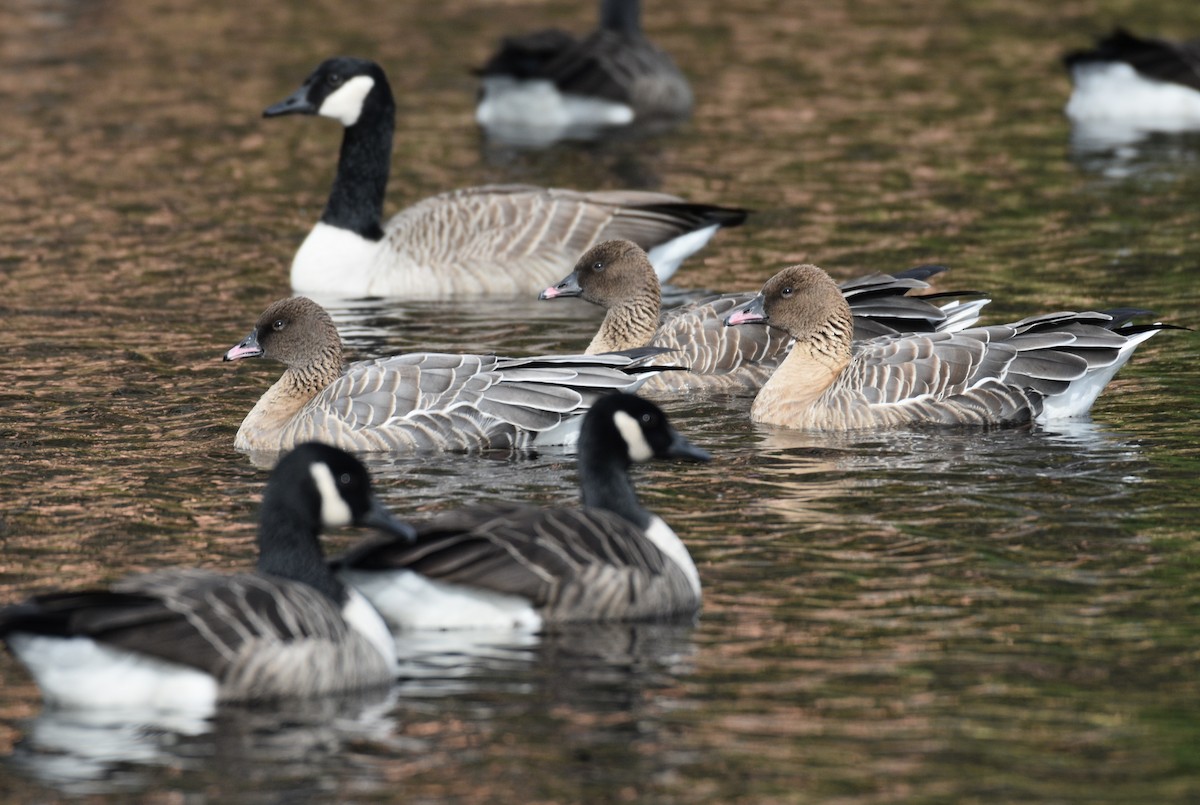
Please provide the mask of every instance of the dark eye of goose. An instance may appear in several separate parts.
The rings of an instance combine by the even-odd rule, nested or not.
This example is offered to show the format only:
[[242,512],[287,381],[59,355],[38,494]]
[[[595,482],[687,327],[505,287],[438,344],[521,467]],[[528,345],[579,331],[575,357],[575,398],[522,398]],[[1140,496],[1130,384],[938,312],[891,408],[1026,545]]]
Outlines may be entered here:
[[283,330],[286,326],[286,321],[282,319],[278,319],[273,322],[271,326],[274,331],[279,331]]
[[337,73],[332,73],[327,76],[326,83],[333,88],[339,87],[343,82],[343,77]]
[[605,263],[602,261],[595,261],[592,266],[593,270],[597,272],[602,272],[605,268]]
[[650,413],[648,412],[641,415],[641,421],[645,424],[649,425],[653,423],[655,417]]
[[350,486],[352,483],[352,476],[348,473],[343,473],[339,476],[338,481],[339,485],[344,486]]
[[781,292],[781,295],[786,297],[792,295],[794,289],[790,286],[784,287]]

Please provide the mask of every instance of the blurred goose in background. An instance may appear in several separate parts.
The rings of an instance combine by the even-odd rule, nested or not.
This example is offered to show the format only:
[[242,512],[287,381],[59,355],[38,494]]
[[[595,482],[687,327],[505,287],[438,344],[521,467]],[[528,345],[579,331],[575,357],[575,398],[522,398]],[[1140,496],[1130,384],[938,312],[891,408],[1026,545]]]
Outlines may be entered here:
[[[786,353],[792,339],[785,331],[774,328],[726,328],[722,320],[735,307],[754,297],[754,292],[707,297],[662,313],[660,285],[643,249],[628,241],[607,241],[593,247],[581,257],[570,275],[541,292],[540,300],[579,296],[608,310],[586,353],[595,354],[648,346],[664,347],[672,351],[657,359],[688,367],[691,371],[662,373],[648,380],[641,391],[680,391],[689,389],[760,388]],[[955,292],[918,297],[906,296],[910,291],[930,288],[925,279],[947,270],[940,266],[924,266],[894,275],[875,274],[847,281],[841,287],[854,315],[856,340],[900,332],[929,332],[962,329],[974,324],[987,299],[948,302],[939,306],[931,300],[973,293]]]
[[539,507],[513,503],[480,505],[447,513],[417,527],[419,535],[415,545],[391,538],[365,543],[333,562],[341,578],[359,589],[397,630],[490,628],[540,630],[552,623],[660,619],[694,614],[700,605],[700,577],[685,545],[663,520],[640,506],[629,472],[632,463],[671,458],[706,462],[710,456],[679,435],[658,407],[633,395],[617,393],[600,399],[585,416],[580,437],[578,469],[583,505]]
[[769,280],[755,298],[730,312],[725,320],[728,325],[766,324],[783,330],[796,340],[790,351],[756,397],[750,413],[754,421],[786,427],[831,430],[917,425],[1001,425],[1084,416],[1110,379],[1140,344],[1170,324],[1132,325],[1128,320],[1147,311],[1067,312],[1034,316],[1012,324],[973,328],[961,331],[883,337],[853,344],[853,314],[833,279],[817,266],[801,265],[784,269]]
[[343,365],[342,341],[331,318],[321,306],[303,296],[276,301],[261,314],[249,336],[225,353],[225,361],[263,356],[286,364],[284,374],[261,398],[239,427],[234,447],[247,451],[281,451],[308,440],[321,440],[348,450],[403,452],[500,448],[571,443],[577,437],[581,414],[601,395],[618,390],[633,391],[657,368],[647,368],[647,360],[663,350],[651,349],[606,355],[503,358],[490,355],[414,353]]
[[1099,40],[1093,49],[1069,52],[1063,60],[1072,77],[1074,86],[1065,113],[1075,122],[1117,121],[1130,123],[1146,131],[1172,131],[1200,126],[1200,40],[1177,42],[1137,36],[1117,27],[1109,36]]
[[376,296],[428,299],[517,295],[536,292],[569,269],[576,257],[597,241],[616,237],[631,239],[649,251],[661,279],[668,279],[686,257],[703,247],[719,228],[743,223],[746,210],[688,202],[664,193],[626,190],[583,192],[518,185],[483,186],[456,190],[423,200],[381,223],[395,124],[395,104],[386,76],[376,63],[360,59],[337,58],[324,61],[293,95],[263,111],[267,117],[295,114],[317,115],[335,119],[345,127],[335,181],[323,214],[296,254],[291,269],[292,287],[299,292],[342,298]]
[[557,28],[503,38],[497,52],[476,72],[481,80],[475,119],[489,136],[517,143],[542,144],[569,137],[589,138],[631,123],[659,122],[665,126],[689,117],[694,100],[689,83],[667,53],[650,42],[642,31],[640,0],[600,0],[599,27],[581,40]]
[[354,457],[321,444],[308,444],[285,456],[270,476],[261,505],[256,572],[230,574],[206,569],[166,569],[127,578],[109,588],[41,594],[0,611],[0,635],[37,680],[47,702],[72,708],[151,709],[209,712],[221,701],[251,702],[289,697],[311,697],[388,685],[395,675],[394,645],[386,623],[361,594],[339,581],[328,567],[318,539],[323,529],[352,525],[381,528],[401,540],[412,540],[413,530],[394,519],[374,498],[365,469]]

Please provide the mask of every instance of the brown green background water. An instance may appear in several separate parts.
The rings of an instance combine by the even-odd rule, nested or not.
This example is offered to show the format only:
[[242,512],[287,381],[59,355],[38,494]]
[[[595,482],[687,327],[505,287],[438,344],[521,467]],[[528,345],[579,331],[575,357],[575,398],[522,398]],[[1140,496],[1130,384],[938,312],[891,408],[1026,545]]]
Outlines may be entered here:
[[[523,152],[485,145],[471,122],[475,84],[465,68],[482,60],[500,34],[551,24],[586,31],[596,14],[590,2],[228,2],[224,0],[13,0],[0,10],[0,602],[167,564],[247,565],[262,474],[230,447],[238,423],[280,368],[219,362],[269,302],[288,293],[287,264],[325,200],[341,131],[331,121],[259,118],[329,54],[375,57],[388,70],[400,110],[388,211],[447,188],[502,180],[575,187],[649,187],[757,210],[747,226],[724,233],[676,276],[680,288],[750,289],[790,262],[815,261],[840,278],[934,260],[954,268],[942,285],[990,291],[990,322],[1053,308],[1144,305],[1169,321],[1196,327],[1200,135],[1156,136],[1124,148],[1082,149],[1060,112],[1070,89],[1057,56],[1117,24],[1174,37],[1200,36],[1200,6],[1186,2],[842,0],[822,3],[647,0],[645,26],[692,78],[699,103],[693,121],[660,139]],[[1144,345],[1096,406],[1093,420],[1064,432],[925,433],[819,436],[750,425],[748,396],[676,400],[666,406],[681,429],[717,455],[711,466],[657,466],[638,473],[645,501],[676,527],[695,555],[707,593],[696,627],[584,630],[560,640],[454,654],[431,646],[391,700],[222,715],[209,732],[99,728],[41,715],[37,690],[11,658],[0,659],[0,796],[11,802],[89,795],[96,801],[713,802],[1190,802],[1200,798],[1200,553],[1197,549],[1197,335],[1170,331]],[[579,301],[483,305],[365,303],[336,312],[354,358],[416,348],[516,352],[582,348],[600,315]],[[372,460],[386,499],[400,512],[417,514],[485,498],[573,499],[572,457],[554,452],[533,456],[445,456]]]

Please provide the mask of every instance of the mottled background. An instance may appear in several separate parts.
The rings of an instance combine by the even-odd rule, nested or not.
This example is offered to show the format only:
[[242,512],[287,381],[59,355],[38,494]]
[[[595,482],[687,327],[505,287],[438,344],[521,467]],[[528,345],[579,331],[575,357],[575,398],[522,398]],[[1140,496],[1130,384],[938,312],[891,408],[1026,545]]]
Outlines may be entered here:
[[[1057,58],[1120,22],[1141,33],[1200,36],[1196,3],[1032,0],[645,1],[644,25],[692,78],[698,101],[693,120],[661,138],[523,152],[484,144],[472,121],[475,85],[469,73],[502,34],[552,24],[583,32],[596,18],[591,2],[229,2],[225,0],[8,0],[0,11],[0,602],[171,563],[242,567],[253,559],[253,515],[264,475],[230,447],[238,423],[280,367],[219,363],[270,300],[288,294],[287,264],[325,201],[341,131],[329,121],[259,117],[329,54],[371,56],[388,70],[400,109],[388,210],[451,187],[502,180],[587,188],[644,187],[757,210],[746,227],[725,232],[675,277],[681,289],[748,290],[791,261],[815,261],[839,278],[933,261],[953,267],[940,285],[991,292],[990,322],[1052,308],[1144,305],[1171,322],[1196,326],[1200,136],[1153,136],[1123,147],[1091,147],[1061,116],[1070,86]],[[643,496],[690,544],[706,587],[706,608],[696,628],[615,628],[478,651],[432,647],[392,700],[280,712],[228,712],[200,736],[180,727],[111,729],[42,714],[37,691],[14,661],[0,659],[0,746],[9,754],[0,781],[5,801],[43,801],[80,794],[111,801],[700,802],[1194,802],[1200,795],[1200,556],[1196,548],[1198,336],[1169,331],[1143,347],[1096,406],[1093,419],[1067,431],[805,435],[750,426],[747,395],[668,402],[678,426],[717,455],[711,466],[658,466],[638,472]],[[337,313],[354,358],[417,348],[519,352],[582,348],[600,316],[580,301],[435,304],[397,301],[348,306]],[[481,498],[572,499],[572,457],[556,454],[373,459],[385,497],[399,512],[417,514]]]

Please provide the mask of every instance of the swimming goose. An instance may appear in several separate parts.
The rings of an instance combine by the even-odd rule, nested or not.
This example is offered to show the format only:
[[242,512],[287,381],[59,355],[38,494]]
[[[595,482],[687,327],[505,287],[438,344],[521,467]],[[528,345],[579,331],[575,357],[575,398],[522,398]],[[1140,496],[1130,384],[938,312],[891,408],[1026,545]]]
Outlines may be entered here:
[[1159,128],[1173,129],[1190,125],[1200,125],[1200,40],[1177,42],[1137,36],[1117,27],[1109,36],[1098,41],[1094,49],[1069,52],[1063,60],[1072,77],[1074,85],[1065,113],[1074,121],[1135,121],[1151,130]]
[[488,355],[415,353],[343,365],[341,340],[332,319],[322,307],[303,296],[276,301],[263,312],[249,335],[224,355],[225,362],[259,356],[280,361],[287,367],[282,376],[260,399],[238,429],[234,447],[247,451],[280,451],[314,438],[349,450],[405,452],[496,448],[569,443],[578,435],[579,417],[599,395],[616,390],[635,390],[652,370],[646,361],[663,350],[651,349],[601,356],[569,356],[505,358]]
[[487,132],[504,134],[548,131],[567,136],[596,134],[606,128],[654,119],[677,121],[689,116],[694,99],[688,82],[668,55],[645,37],[640,22],[640,0],[600,0],[599,28],[581,40],[556,28],[502,39],[499,50],[477,71],[481,84],[475,119]]
[[263,496],[258,534],[259,556],[255,572],[231,574],[205,569],[166,569],[122,579],[110,588],[41,594],[0,611],[0,636],[34,676],[48,702],[74,708],[146,708],[210,712],[217,702],[316,696],[388,685],[396,669],[393,639],[378,612],[356,590],[341,583],[328,568],[318,538],[323,529],[351,525],[379,527],[402,540],[412,540],[413,530],[394,519],[372,495],[366,471],[354,457],[324,445],[308,443],[286,456],[272,472]]
[[[659,359],[690,367],[690,372],[665,372],[648,380],[641,391],[680,391],[696,388],[760,388],[788,350],[792,338],[776,328],[725,328],[722,319],[736,306],[751,299],[755,292],[707,297],[661,314],[661,288],[644,251],[630,241],[607,241],[591,248],[581,257],[570,275],[540,293],[540,300],[577,296],[607,309],[604,321],[585,352],[595,354],[646,346],[666,347],[672,351]],[[947,303],[940,307],[927,300],[970,292],[915,297],[905,296],[911,290],[928,288],[927,278],[945,270],[942,266],[924,266],[894,275],[874,274],[846,282],[841,286],[855,316],[855,340],[890,333],[961,329],[973,325],[987,299]]]
[[582,192],[517,185],[482,186],[453,191],[422,200],[381,224],[395,122],[395,104],[386,76],[377,64],[362,59],[337,58],[324,61],[293,95],[263,111],[266,117],[294,114],[319,115],[337,120],[345,127],[336,176],[323,214],[296,254],[290,271],[295,291],[340,297],[385,296],[425,299],[533,293],[564,272],[581,252],[599,240],[617,237],[633,239],[649,251],[663,281],[672,275],[682,260],[703,246],[720,227],[740,225],[748,213],[740,209],[689,203],[673,195],[641,191]]
[[540,507],[510,503],[481,505],[447,513],[419,526],[416,544],[387,539],[364,543],[333,562],[342,578],[371,600],[395,630],[481,628],[539,630],[553,623],[653,619],[692,614],[699,608],[701,591],[698,572],[684,544],[663,520],[640,506],[629,472],[632,463],[672,457],[705,462],[710,456],[678,434],[658,407],[631,394],[613,394],[600,399],[585,416],[580,438],[578,468],[583,505]]
[[1130,325],[1128,320],[1147,311],[1067,312],[1034,316],[1012,324],[973,328],[954,333],[942,332],[884,337],[852,345],[853,320],[849,306],[830,276],[814,265],[799,265],[784,269],[769,280],[755,298],[730,312],[725,321],[728,325],[765,324],[782,329],[796,340],[791,350],[758,394],[750,410],[754,421],[787,427],[831,430],[914,425],[1011,424],[1085,415],[1109,380],[1141,343],[1169,325]]

